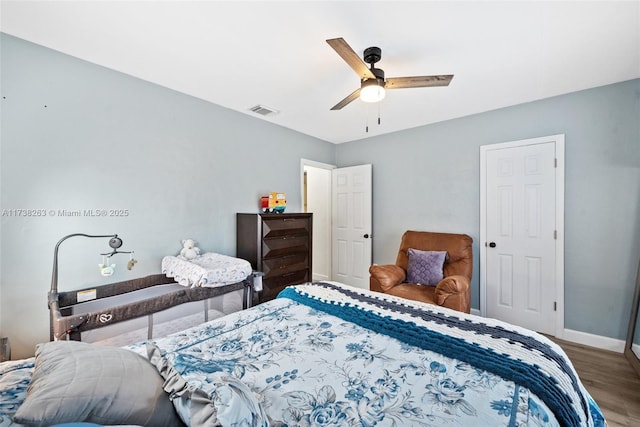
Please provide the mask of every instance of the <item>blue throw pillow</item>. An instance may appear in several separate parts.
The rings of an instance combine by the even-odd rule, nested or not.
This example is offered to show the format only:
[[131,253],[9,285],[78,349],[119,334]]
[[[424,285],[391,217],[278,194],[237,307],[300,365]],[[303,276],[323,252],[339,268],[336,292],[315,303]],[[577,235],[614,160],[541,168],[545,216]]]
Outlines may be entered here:
[[408,251],[408,259],[407,282],[433,286],[437,285],[443,278],[443,266],[447,256],[447,251],[423,251],[411,248]]

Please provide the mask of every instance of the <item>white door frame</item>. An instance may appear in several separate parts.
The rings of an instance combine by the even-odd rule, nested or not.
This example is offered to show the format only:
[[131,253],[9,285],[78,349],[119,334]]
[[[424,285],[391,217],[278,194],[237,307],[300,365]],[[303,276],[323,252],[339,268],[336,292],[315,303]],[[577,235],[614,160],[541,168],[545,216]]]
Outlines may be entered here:
[[[371,165],[356,165],[343,168],[339,168],[335,165],[323,163],[302,158],[300,164],[300,192],[301,196],[300,211],[303,212],[304,208],[305,185],[304,181],[305,167],[309,167],[328,170],[332,171],[353,168],[360,166],[369,166],[369,174],[371,173]],[[329,243],[328,247],[330,263],[329,269],[331,274],[331,280],[334,280],[335,273],[334,246],[335,237],[333,224],[330,229],[326,234],[329,238]],[[331,220],[333,223],[334,217],[334,209],[333,205],[334,201],[334,178],[332,178],[332,186],[330,198],[324,202],[329,206],[331,213]],[[371,223],[369,228],[365,233],[369,235],[367,242],[369,255],[368,266],[372,261],[372,248],[371,235],[373,224]],[[373,215],[372,204],[369,208],[369,215]],[[372,189],[371,187],[369,197],[372,198]],[[316,242],[313,242],[315,253]],[[314,234],[316,228],[314,223]],[[368,290],[368,281],[366,287]],[[368,178],[371,179],[371,175]]]
[[[304,195],[305,197],[304,179],[305,167],[311,167],[319,169],[332,170],[337,168],[338,166],[305,159],[301,159],[300,166],[300,187],[301,201],[300,212],[304,212]],[[328,241],[326,245],[326,249],[329,253],[325,253],[329,263],[328,267],[329,279],[331,279],[332,271],[332,253],[333,239],[331,234],[331,230],[324,233],[324,236],[328,237]],[[328,200],[323,201],[328,205],[329,216],[333,210],[331,208],[332,198],[330,194]],[[313,252],[315,254],[318,246],[315,238],[313,244],[314,245]],[[314,231],[318,229],[314,226]],[[313,271],[312,273],[312,280],[313,278]]]
[[480,234],[479,249],[480,275],[479,279],[480,287],[480,315],[487,317],[487,296],[486,261],[487,251],[485,245],[487,241],[486,230],[486,212],[487,208],[486,201],[486,160],[487,152],[491,150],[518,147],[551,142],[555,143],[556,152],[555,207],[556,229],[557,233],[555,258],[556,266],[555,276],[556,284],[556,293],[555,300],[557,304],[556,331],[555,336],[562,338],[564,331],[564,198],[565,176],[565,165],[564,148],[565,138],[564,133],[550,136],[500,143],[480,146]]

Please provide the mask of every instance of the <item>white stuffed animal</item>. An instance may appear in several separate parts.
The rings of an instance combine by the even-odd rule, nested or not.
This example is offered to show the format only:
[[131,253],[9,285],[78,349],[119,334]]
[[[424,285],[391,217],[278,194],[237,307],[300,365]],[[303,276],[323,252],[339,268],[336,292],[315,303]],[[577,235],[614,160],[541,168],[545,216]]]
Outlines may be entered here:
[[186,239],[181,241],[183,246],[178,257],[179,258],[185,260],[190,260],[195,258],[200,255],[200,249],[196,246],[196,242],[191,239]]

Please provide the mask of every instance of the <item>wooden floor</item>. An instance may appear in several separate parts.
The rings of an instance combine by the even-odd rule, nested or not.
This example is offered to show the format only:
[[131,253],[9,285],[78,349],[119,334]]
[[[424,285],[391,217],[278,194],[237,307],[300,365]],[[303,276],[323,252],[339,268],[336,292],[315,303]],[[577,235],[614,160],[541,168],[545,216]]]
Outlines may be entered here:
[[630,426],[640,426],[640,378],[633,369],[623,354],[581,345],[550,337],[552,340],[560,345],[570,358],[584,385],[601,409],[607,421],[608,427]]

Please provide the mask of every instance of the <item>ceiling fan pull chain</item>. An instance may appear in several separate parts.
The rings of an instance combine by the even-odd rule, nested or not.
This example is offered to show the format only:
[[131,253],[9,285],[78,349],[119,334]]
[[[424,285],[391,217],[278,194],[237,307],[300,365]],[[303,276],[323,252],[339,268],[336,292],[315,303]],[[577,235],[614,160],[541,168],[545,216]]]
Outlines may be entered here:
[[369,106],[367,105],[365,105],[365,130],[367,134],[369,131],[368,121],[369,115]]

